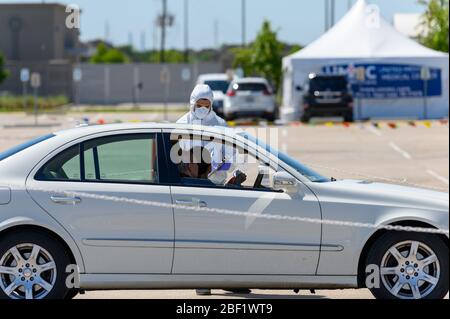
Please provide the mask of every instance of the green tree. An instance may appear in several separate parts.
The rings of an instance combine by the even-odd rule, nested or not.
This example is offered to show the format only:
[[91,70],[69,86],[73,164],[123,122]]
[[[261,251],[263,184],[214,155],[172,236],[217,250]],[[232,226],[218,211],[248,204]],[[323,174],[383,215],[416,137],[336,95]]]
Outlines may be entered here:
[[422,26],[424,30],[422,34],[419,37],[419,41],[424,45],[435,50],[445,52],[449,52],[449,0],[419,0],[420,3],[427,6],[427,9],[422,18]]
[[269,21],[264,21],[263,25],[257,36],[255,42],[248,48],[234,49],[235,59],[233,65],[235,67],[241,67],[244,71],[245,75],[256,75],[264,77],[274,86],[275,90],[278,90],[280,86],[282,74],[282,61],[284,46],[277,38],[277,33],[273,31]]
[[253,50],[249,48],[234,48],[230,50],[234,55],[233,67],[236,68],[241,68],[246,76],[256,75],[254,71],[254,67],[252,62],[252,58]]
[[262,28],[257,37],[253,45],[252,63],[254,66],[256,72],[271,82],[277,91],[280,86],[282,74],[282,61],[284,45],[277,39],[277,33],[273,31],[269,22],[265,21]]
[[4,59],[1,53],[0,56],[0,82],[1,84],[8,75],[8,73],[4,68]]
[[91,63],[98,64],[117,64],[126,63],[129,61],[127,56],[122,52],[117,49],[113,48],[108,48],[104,43],[100,43],[97,47],[97,51],[95,55],[91,57]]
[[[184,53],[180,51],[171,49],[173,50],[166,50],[165,53],[165,57],[166,63],[173,64],[179,63],[183,63],[184,61]],[[160,61],[160,51],[151,51],[148,58],[148,62],[153,63],[159,63]]]

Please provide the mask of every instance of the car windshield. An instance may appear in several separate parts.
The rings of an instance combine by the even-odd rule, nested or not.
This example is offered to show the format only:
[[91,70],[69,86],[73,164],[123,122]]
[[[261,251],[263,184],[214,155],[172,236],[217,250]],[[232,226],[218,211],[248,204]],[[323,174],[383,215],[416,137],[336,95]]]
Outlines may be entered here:
[[224,93],[226,93],[230,84],[230,82],[229,81],[221,80],[214,80],[209,81],[205,81],[205,84],[209,86],[214,91],[220,91]]
[[316,77],[310,81],[310,87],[311,91],[323,91],[327,90],[336,91],[343,91],[347,89],[347,82],[345,78],[346,77]]
[[34,139],[5,151],[4,152],[0,152],[0,161],[2,161],[30,147],[40,143],[51,138],[55,136],[54,134],[50,134],[48,135],[42,136]]
[[319,183],[324,183],[329,182],[332,180],[316,172],[307,167],[288,155],[275,149],[269,145],[246,133],[243,132],[238,134],[243,137],[249,141],[261,147],[270,153],[276,155],[280,160],[288,165],[304,176],[312,182]]

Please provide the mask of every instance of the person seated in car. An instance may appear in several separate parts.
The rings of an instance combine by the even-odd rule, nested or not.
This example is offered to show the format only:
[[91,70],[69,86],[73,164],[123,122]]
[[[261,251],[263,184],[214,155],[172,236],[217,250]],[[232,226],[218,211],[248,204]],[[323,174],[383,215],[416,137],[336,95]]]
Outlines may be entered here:
[[202,147],[195,147],[190,150],[183,153],[182,157],[182,161],[178,166],[182,183],[190,185],[207,186],[215,186],[214,183],[209,180],[208,177],[211,172],[212,168],[211,163],[211,154],[206,148]]
[[[210,175],[215,173],[212,170],[212,161],[210,152],[206,148],[200,147],[193,147],[188,153],[183,154],[182,161],[179,165],[180,176],[184,185],[185,184],[203,186],[218,186],[210,180]],[[238,170],[233,173],[233,177],[224,185],[231,187],[242,187],[242,185],[247,179],[247,175]]]

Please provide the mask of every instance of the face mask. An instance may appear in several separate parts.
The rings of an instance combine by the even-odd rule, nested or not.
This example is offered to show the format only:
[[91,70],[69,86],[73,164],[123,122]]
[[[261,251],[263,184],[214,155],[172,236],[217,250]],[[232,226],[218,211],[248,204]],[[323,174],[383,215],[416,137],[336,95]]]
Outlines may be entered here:
[[202,119],[206,118],[209,113],[210,113],[210,109],[203,107],[199,107],[197,108],[196,108],[194,113],[197,118],[202,120]]

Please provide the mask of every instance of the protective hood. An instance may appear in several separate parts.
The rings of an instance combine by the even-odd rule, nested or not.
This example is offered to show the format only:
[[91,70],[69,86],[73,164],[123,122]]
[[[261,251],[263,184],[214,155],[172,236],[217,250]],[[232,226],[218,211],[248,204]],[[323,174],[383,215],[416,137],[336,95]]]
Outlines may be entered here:
[[194,89],[191,95],[190,102],[190,111],[177,121],[177,123],[184,124],[204,125],[211,126],[227,126],[227,123],[221,118],[217,116],[215,112],[211,109],[210,113],[204,119],[200,119],[195,116],[195,106],[198,101],[202,99],[206,99],[210,101],[212,106],[214,99],[214,95],[212,89],[207,85],[197,85]]
[[194,110],[194,109],[197,102],[202,99],[205,99],[210,101],[212,106],[214,100],[214,96],[213,92],[209,86],[201,84],[202,85],[197,85],[194,89],[191,95],[190,102],[190,109],[193,114]]

